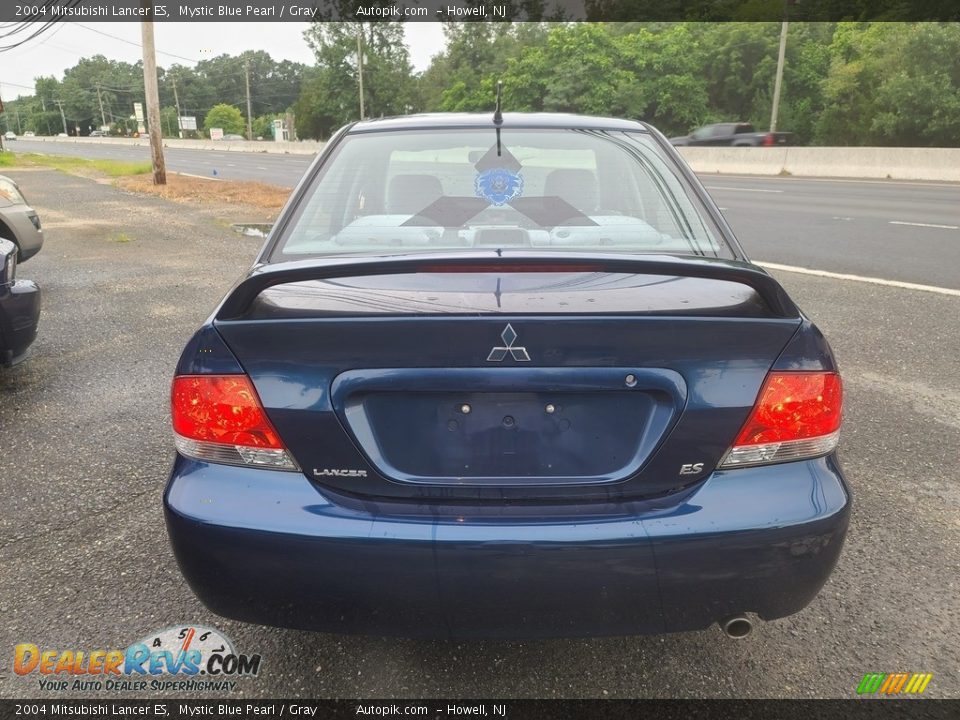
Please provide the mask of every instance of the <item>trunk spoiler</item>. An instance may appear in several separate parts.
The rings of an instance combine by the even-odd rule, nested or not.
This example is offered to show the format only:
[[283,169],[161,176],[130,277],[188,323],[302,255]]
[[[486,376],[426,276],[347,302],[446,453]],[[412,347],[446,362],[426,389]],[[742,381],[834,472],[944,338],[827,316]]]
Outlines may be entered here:
[[595,254],[570,252],[492,250],[477,252],[418,253],[409,255],[337,257],[258,265],[228,293],[215,314],[215,320],[240,320],[262,291],[279,284],[343,277],[424,272],[607,272],[705,278],[741,283],[754,289],[778,317],[795,318],[800,316],[799,310],[776,280],[763,270],[749,262],[709,258],[618,254]]

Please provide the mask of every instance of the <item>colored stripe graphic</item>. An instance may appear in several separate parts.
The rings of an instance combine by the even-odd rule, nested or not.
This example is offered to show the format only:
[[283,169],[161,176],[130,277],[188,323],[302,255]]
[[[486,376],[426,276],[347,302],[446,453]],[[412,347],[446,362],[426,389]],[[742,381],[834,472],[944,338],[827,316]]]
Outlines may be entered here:
[[896,695],[901,693],[917,695],[923,693],[932,679],[932,674],[928,673],[866,673],[857,688],[857,694],[869,694]]
[[890,694],[897,694],[899,693],[909,677],[909,673],[900,673],[897,678],[897,681],[893,684],[891,688],[888,692]]
[[886,675],[883,673],[867,673],[864,677],[857,689],[857,694],[871,694],[877,692]]

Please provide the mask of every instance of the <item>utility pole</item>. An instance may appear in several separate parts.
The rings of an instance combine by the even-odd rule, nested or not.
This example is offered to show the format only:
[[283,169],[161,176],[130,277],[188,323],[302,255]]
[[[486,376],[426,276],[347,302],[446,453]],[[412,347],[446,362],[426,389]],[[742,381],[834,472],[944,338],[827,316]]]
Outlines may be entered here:
[[[153,181],[155,185],[166,185],[166,174],[162,143],[162,130],[160,118],[160,108],[153,22],[152,14],[148,14],[146,20],[141,21],[141,29],[143,56],[143,65],[148,126],[153,166]],[[152,0],[141,0],[142,6],[148,13],[152,13]]]
[[107,126],[101,93],[101,89],[99,85],[96,86],[99,106],[100,110],[102,123],[101,129],[103,129]]
[[22,129],[19,112],[19,105],[14,109],[16,117],[18,135],[22,135]]
[[175,77],[171,77],[172,84],[175,101],[175,105],[177,116],[178,137],[183,138],[183,131],[181,125],[181,113]]
[[69,130],[68,132],[67,124],[63,108],[63,102],[60,100],[56,100],[55,103],[59,108],[63,125],[63,129],[65,134],[69,135]]
[[359,22],[357,36],[357,56],[358,72],[359,94],[359,98],[360,120],[365,119],[365,109],[363,79],[363,62],[362,39],[362,33],[363,25]]
[[784,20],[782,24],[780,39],[778,59],[772,108],[771,114],[770,129],[771,133],[776,131],[782,82],[785,59],[785,55],[788,27],[788,21]]
[[244,62],[245,75],[246,91],[247,119],[247,140],[252,142],[252,115],[251,106],[250,83],[250,65],[248,60]]

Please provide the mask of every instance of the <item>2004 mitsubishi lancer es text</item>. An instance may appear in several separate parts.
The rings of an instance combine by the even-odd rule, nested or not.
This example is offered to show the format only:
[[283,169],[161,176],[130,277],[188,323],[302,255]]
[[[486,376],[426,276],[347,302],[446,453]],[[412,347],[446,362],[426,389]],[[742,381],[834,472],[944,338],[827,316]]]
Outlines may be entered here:
[[841,419],[841,381],[828,343],[775,280],[748,260],[710,197],[662,135],[641,122],[563,115],[428,115],[360,122],[344,128],[328,143],[290,199],[254,265],[187,344],[172,383],[172,413],[177,453],[164,499],[169,535],[182,572],[197,595],[215,613],[257,623],[337,632],[460,637],[641,634],[702,629],[717,621],[731,637],[749,633],[753,614],[766,621],[798,612],[813,600],[836,564],[847,526],[851,499],[835,455]]

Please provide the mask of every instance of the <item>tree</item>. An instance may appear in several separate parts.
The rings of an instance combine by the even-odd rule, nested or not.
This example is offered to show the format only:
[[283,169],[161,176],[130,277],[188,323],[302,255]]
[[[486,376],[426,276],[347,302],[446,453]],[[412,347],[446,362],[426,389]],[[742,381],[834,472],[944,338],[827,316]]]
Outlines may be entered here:
[[221,128],[225,134],[242,134],[246,125],[244,116],[238,108],[225,104],[217,104],[207,114],[204,120],[204,129],[209,132],[211,128]]
[[830,62],[829,73],[823,82],[824,108],[816,127],[817,140],[821,143],[893,146],[931,145],[936,146],[960,146],[960,25],[948,23],[840,23],[829,48]]
[[419,108],[417,89],[401,24],[386,22],[360,23],[340,22],[318,23],[313,23],[304,34],[317,59],[317,66],[305,81],[300,96],[295,106],[298,134],[302,137],[327,137],[338,127],[359,117],[359,90],[357,56],[357,37],[360,36],[364,59],[363,75],[365,113],[369,117],[404,114]]
[[84,133],[89,126],[99,127],[105,118],[108,124],[128,118],[133,112],[134,102],[144,103],[143,73],[141,63],[133,64],[110,60],[101,54],[88,58],[83,58],[74,66],[65,71],[63,80],[58,89],[58,100],[63,101],[65,114],[70,126],[79,125]]
[[170,137],[175,138],[179,136],[179,131],[178,120],[175,107],[163,107],[160,112],[162,134],[166,137]]
[[421,97],[425,109],[433,111],[470,112],[490,110],[493,102],[495,82],[503,77],[510,60],[518,54],[520,50],[517,29],[522,26],[505,23],[472,23],[450,22],[444,24],[445,50],[435,58],[421,79]]
[[639,27],[636,32],[625,35],[619,41],[623,68],[631,75],[618,89],[618,102],[625,116],[648,121],[667,134],[681,134],[704,122],[710,115],[708,81],[703,72],[704,60],[702,48],[688,24],[675,24],[656,31]]
[[544,43],[523,46],[518,57],[511,59],[504,77],[506,106],[518,110],[561,112],[577,112],[608,115],[622,113],[618,90],[631,79],[630,73],[622,68],[621,46],[603,24],[566,24],[553,27],[549,32]]
[[272,114],[268,115],[263,115],[253,119],[252,123],[252,127],[254,138],[274,139],[274,132],[273,123],[276,116]]

